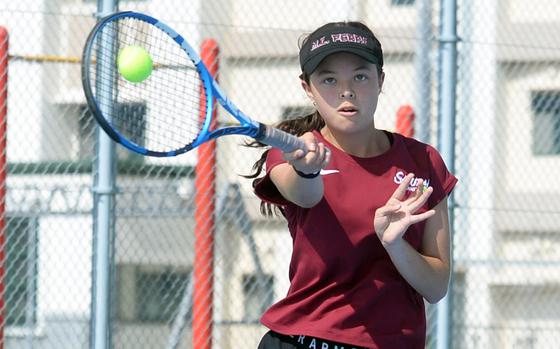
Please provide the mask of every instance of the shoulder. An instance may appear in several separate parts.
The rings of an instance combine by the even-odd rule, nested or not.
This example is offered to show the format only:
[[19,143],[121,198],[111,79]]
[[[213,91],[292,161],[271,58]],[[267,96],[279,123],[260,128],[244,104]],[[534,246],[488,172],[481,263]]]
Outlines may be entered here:
[[427,178],[429,178],[429,184],[435,189],[430,200],[433,201],[432,207],[452,191],[458,180],[448,169],[442,156],[438,150],[433,146],[413,138],[407,137],[394,133],[395,142],[401,142],[403,146],[403,152],[408,153],[409,159],[420,169],[426,171]]
[[396,133],[391,133],[395,142],[401,142],[409,151],[417,153],[417,152],[421,152],[428,153],[426,152],[438,151],[434,147],[429,144],[420,141],[414,138],[409,137]]
[[397,133],[392,133],[395,143],[400,142],[406,150],[413,158],[420,161],[424,160],[429,162],[430,165],[440,166],[444,163],[441,155],[437,149],[433,146],[427,143],[422,142],[414,138],[404,136]]

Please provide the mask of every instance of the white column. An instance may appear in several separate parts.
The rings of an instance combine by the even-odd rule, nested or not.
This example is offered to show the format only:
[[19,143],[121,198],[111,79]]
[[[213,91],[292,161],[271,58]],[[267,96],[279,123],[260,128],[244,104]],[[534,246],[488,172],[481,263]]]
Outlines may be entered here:
[[[457,154],[467,162],[459,166],[465,171],[461,179],[456,202],[466,207],[456,223],[458,237],[456,247],[458,262],[467,267],[464,315],[466,324],[476,324],[478,328],[487,329],[491,322],[490,265],[488,260],[493,258],[494,220],[493,212],[495,185],[495,149],[494,144],[496,124],[497,74],[496,30],[497,24],[497,1],[474,0],[462,2],[463,43],[461,47],[461,58],[459,84],[459,98],[462,102],[460,109],[459,133],[461,148]],[[476,339],[467,331],[467,348],[481,348],[492,347],[491,336],[488,331],[476,331]]]

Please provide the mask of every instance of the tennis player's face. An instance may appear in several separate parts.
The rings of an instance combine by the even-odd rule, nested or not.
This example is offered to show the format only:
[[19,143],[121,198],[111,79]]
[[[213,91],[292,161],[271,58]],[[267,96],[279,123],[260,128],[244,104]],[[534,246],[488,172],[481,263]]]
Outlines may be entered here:
[[383,82],[384,75],[379,76],[377,66],[357,56],[349,53],[342,52],[329,55],[311,75],[309,84],[302,82],[303,86],[307,94],[315,104],[330,130],[348,133],[352,133],[371,129],[374,125],[374,115],[378,102],[378,98]]

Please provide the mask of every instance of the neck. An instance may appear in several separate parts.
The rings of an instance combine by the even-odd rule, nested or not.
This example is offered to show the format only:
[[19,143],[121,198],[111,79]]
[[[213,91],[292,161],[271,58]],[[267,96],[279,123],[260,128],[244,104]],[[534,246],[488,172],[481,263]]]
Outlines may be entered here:
[[372,157],[380,155],[386,152],[391,146],[390,142],[384,131],[375,128],[369,129],[359,133],[345,134],[331,130],[327,127],[324,127],[321,131],[322,135],[331,143],[338,148],[351,155],[359,157]]

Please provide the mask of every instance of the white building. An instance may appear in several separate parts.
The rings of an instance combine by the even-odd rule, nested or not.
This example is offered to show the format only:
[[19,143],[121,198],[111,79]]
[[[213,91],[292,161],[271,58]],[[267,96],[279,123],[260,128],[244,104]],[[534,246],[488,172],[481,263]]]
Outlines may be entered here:
[[[455,192],[455,279],[454,348],[549,348],[560,340],[560,271],[560,234],[557,197],[560,186],[553,175],[560,170],[560,113],[559,46],[560,6],[552,1],[509,0],[489,1],[476,0],[459,2],[459,57],[456,172],[461,180]],[[0,23],[10,31],[10,55],[8,117],[8,158],[11,165],[7,187],[8,232],[9,282],[19,287],[7,301],[6,348],[88,348],[90,338],[93,210],[92,186],[93,120],[87,116],[78,66],[71,58],[80,57],[87,33],[94,25],[95,2],[91,0],[22,0],[12,4],[0,4]],[[220,84],[241,110],[261,121],[271,123],[310,106],[298,82],[297,41],[301,34],[329,20],[358,19],[372,26],[384,46],[387,77],[375,121],[380,128],[394,129],[395,113],[402,104],[416,105],[418,75],[414,53],[419,35],[414,0],[368,1],[364,0],[326,1],[217,0],[185,1],[121,1],[120,10],[132,9],[153,15],[196,42],[211,36],[220,43]],[[192,165],[196,162],[195,154],[162,161],[140,159],[118,147],[120,161],[117,182],[114,299],[112,337],[115,348],[164,347],[170,340],[176,311],[189,292],[194,240]],[[250,181],[238,176],[249,172],[259,152],[237,146],[244,138],[231,137],[218,140],[217,218],[214,299],[214,348],[255,347],[265,329],[256,322],[262,309],[286,293],[291,241],[282,219],[265,219],[258,214],[258,200],[252,195]],[[432,144],[437,145],[437,29],[433,29],[432,74]],[[190,348],[189,312],[181,345]],[[438,25],[438,4],[433,5],[433,27]],[[29,57],[43,55],[42,63],[29,62]],[[65,57],[65,64],[45,56]],[[227,122],[229,116],[221,112],[220,121]]]

